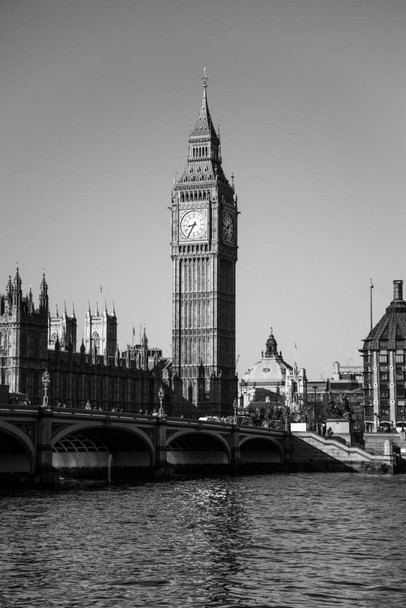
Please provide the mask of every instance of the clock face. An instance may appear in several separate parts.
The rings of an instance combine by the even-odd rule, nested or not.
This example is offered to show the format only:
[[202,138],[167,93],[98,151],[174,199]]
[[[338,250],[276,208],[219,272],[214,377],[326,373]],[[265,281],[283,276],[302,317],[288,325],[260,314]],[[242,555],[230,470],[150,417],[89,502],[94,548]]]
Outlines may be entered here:
[[207,232],[207,225],[206,216],[203,212],[195,210],[196,211],[190,211],[186,213],[182,217],[180,226],[181,232],[184,238],[189,239],[202,239],[206,238]]
[[234,225],[234,220],[232,216],[229,212],[225,212],[223,216],[223,235],[224,239],[228,242],[232,242],[234,239],[234,232],[235,234]]

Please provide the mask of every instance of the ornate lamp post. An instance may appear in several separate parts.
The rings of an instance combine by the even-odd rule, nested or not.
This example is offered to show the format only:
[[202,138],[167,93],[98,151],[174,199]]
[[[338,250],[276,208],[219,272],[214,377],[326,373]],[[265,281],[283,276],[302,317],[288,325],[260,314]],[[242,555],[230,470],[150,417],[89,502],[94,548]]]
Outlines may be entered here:
[[234,417],[233,424],[236,425],[237,423],[237,410],[238,412],[237,403],[237,399],[234,399],[233,406],[234,413]]
[[164,390],[162,385],[161,385],[158,391],[158,396],[160,404],[159,409],[158,416],[161,417],[164,415],[163,402],[163,401],[165,394]]
[[42,376],[42,382],[44,390],[43,398],[42,407],[47,407],[48,405],[48,389],[50,382],[50,375],[47,369],[45,371]]
[[318,389],[318,387],[316,386],[313,387],[314,393],[314,430],[316,433],[317,429],[316,414],[316,393]]

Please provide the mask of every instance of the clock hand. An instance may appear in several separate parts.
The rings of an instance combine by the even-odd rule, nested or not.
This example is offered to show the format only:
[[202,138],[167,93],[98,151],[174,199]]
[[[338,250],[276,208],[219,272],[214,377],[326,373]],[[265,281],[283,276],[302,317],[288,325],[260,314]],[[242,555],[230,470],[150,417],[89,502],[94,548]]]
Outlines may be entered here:
[[189,237],[193,229],[196,225],[196,222],[194,222],[190,228],[190,230],[187,236]]

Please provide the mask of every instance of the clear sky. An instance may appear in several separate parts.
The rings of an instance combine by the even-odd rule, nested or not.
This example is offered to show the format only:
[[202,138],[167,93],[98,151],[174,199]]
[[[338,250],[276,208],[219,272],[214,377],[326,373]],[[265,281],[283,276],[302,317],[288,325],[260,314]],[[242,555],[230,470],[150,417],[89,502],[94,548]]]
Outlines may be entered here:
[[239,204],[239,260],[237,266],[237,347],[240,375],[259,358],[272,327],[285,360],[293,364],[297,344],[297,364],[307,369],[309,379],[331,376],[332,363],[359,364],[358,350],[369,330],[369,283],[372,276],[374,323],[379,320],[392,298],[392,280],[406,278],[405,236],[406,154],[406,1],[400,0],[75,0],[0,0],[0,212],[1,232],[0,291],[4,293],[9,273],[14,277],[17,261],[26,293],[31,285],[37,302],[43,268],[46,273],[52,312],[75,306],[80,342],[86,309],[101,301],[117,311],[120,348],[131,342],[132,327],[146,327],[149,343],[171,354],[171,320],[170,197],[174,173],[185,167],[189,127],[195,124],[200,108],[202,67],[207,67],[209,105],[214,123],[220,125],[224,169],[228,177],[234,172]]

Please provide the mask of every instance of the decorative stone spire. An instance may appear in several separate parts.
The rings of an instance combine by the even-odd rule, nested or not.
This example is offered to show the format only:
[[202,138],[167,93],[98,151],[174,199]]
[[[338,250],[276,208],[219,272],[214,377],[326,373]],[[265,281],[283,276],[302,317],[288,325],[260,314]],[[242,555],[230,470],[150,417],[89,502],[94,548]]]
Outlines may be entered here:
[[20,275],[18,266],[17,265],[14,281],[14,290],[21,293],[22,283]]
[[189,135],[187,165],[181,177],[174,185],[176,190],[182,188],[186,184],[196,187],[206,188],[209,181],[214,185],[220,183],[230,186],[224,174],[221,163],[221,149],[220,140],[213,123],[209,110],[207,94],[207,80],[206,69],[204,69],[203,78],[203,90],[201,106],[198,118]]
[[40,309],[42,310],[46,310],[48,313],[48,286],[45,277],[45,272],[43,272],[42,280],[40,286],[40,292],[39,301]]
[[12,289],[12,297],[13,305],[18,307],[21,303],[22,297],[22,283],[20,275],[18,266],[17,266]]
[[195,125],[190,134],[190,138],[196,137],[200,138],[209,136],[212,139],[219,145],[220,141],[213,124],[208,106],[207,89],[207,84],[208,78],[206,74],[206,68],[204,68],[203,79],[202,77],[203,85],[203,91],[201,109]]

